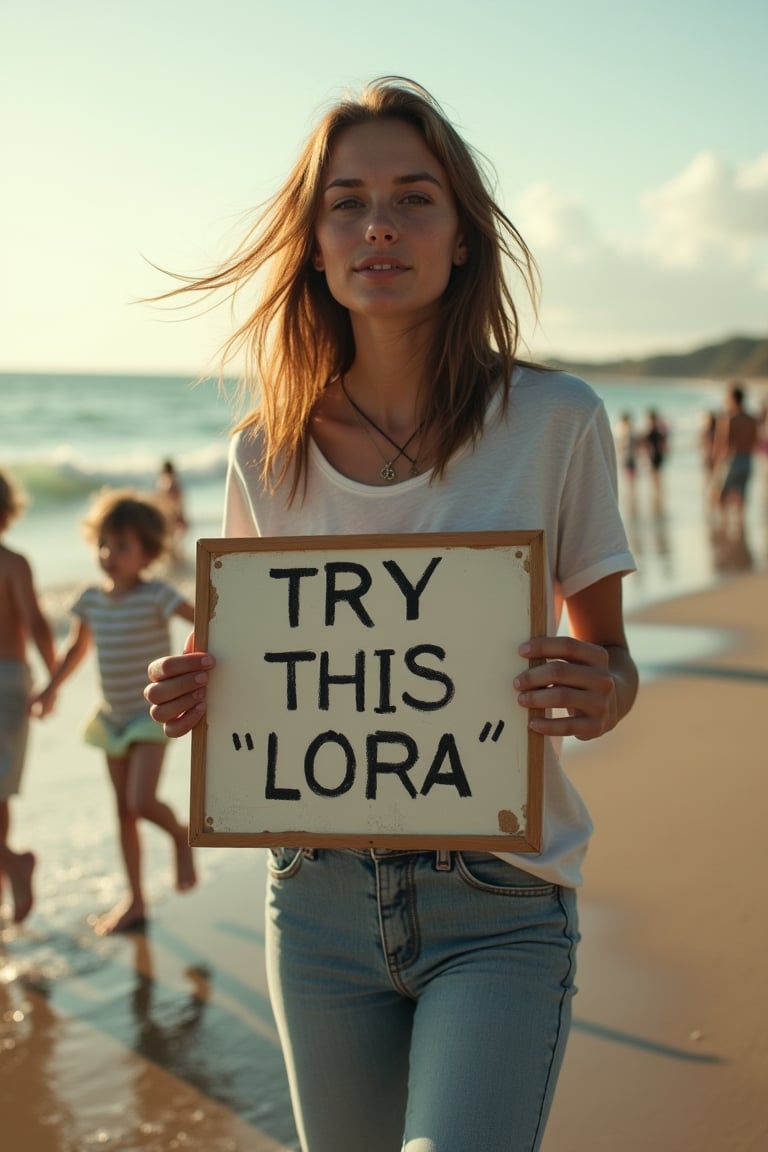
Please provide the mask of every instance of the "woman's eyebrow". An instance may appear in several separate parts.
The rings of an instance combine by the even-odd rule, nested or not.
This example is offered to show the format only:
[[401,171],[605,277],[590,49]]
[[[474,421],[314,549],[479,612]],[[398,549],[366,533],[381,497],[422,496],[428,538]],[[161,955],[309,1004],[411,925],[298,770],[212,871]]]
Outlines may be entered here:
[[[424,182],[433,184],[438,187],[442,187],[441,183],[434,175],[427,171],[420,172],[394,177],[393,183],[397,185],[405,185]],[[352,178],[338,177],[328,183],[325,187],[325,191],[335,188],[358,188],[364,186],[365,182],[360,178]]]

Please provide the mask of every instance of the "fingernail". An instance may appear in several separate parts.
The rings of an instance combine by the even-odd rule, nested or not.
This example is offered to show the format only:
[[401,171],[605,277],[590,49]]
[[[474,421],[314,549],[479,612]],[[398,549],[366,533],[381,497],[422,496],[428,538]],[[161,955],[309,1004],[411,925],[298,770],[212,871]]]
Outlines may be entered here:
[[207,654],[202,657],[201,662],[201,666],[205,668],[209,668],[213,666],[214,662],[213,658]]
[[520,655],[528,655],[531,650],[531,644],[526,641],[520,645],[518,650]]

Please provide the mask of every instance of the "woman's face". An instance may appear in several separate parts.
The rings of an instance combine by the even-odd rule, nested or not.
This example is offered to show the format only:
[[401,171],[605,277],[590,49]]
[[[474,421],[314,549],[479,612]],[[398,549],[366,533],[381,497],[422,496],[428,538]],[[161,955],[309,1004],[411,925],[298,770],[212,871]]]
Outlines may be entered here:
[[431,316],[446,288],[453,266],[464,263],[467,255],[447,174],[416,129],[404,121],[391,118],[345,128],[336,139],[323,180],[315,233],[315,268],[324,271],[331,294],[356,318],[382,319],[397,318],[413,322]]

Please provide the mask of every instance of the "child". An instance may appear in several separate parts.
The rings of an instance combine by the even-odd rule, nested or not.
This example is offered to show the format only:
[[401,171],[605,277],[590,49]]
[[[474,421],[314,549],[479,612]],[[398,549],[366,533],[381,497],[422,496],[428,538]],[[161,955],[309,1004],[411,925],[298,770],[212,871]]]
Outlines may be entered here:
[[108,491],[99,496],[84,523],[85,536],[95,547],[105,581],[85,589],[71,610],[75,619],[68,645],[46,689],[38,696],[34,706],[44,715],[52,709],[57,689],[81,662],[93,640],[96,648],[103,701],[85,729],[84,741],[104,750],[116,798],[121,848],[130,890],[129,898],[96,921],[95,930],[99,935],[141,929],[146,925],[146,908],[141,879],[141,852],[138,831],[138,818],[147,819],[166,831],[174,842],[178,891],[188,890],[197,882],[186,827],[179,822],[170,807],[156,796],[166,743],[149,717],[143,694],[148,661],[170,649],[169,619],[173,614],[193,621],[194,607],[166,582],[143,579],[143,573],[167,548],[168,524],[154,500],[128,491]]
[[[8,876],[14,903],[14,922],[20,923],[28,916],[33,904],[32,880],[35,858],[32,852],[15,852],[7,845],[10,819],[9,798],[19,792],[27,742],[30,690],[30,676],[26,661],[27,641],[32,639],[51,674],[55,668],[55,657],[52,631],[38,604],[31,568],[25,557],[0,544],[0,882],[4,873]],[[24,509],[24,501],[6,474],[0,471],[0,535]]]

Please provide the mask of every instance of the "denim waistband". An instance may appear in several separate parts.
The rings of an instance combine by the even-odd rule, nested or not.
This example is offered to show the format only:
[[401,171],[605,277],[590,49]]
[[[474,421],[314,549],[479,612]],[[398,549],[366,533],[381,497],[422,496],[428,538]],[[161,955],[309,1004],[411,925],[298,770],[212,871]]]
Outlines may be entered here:
[[[450,870],[452,854],[450,850],[442,849],[374,848],[353,848],[341,849],[344,851],[362,858],[375,860],[386,860],[394,857],[411,856],[417,856],[434,857],[436,870],[446,871]],[[301,851],[307,859],[314,859],[328,849],[306,848]]]

